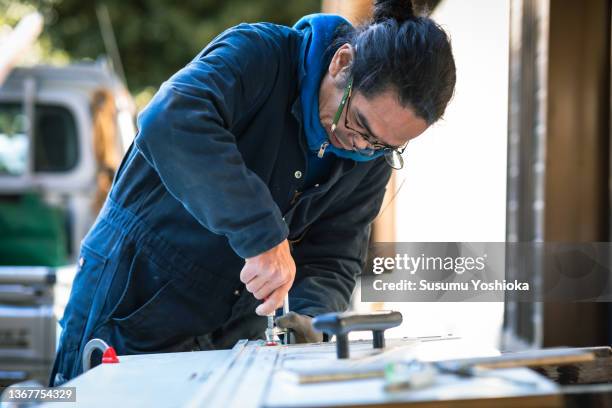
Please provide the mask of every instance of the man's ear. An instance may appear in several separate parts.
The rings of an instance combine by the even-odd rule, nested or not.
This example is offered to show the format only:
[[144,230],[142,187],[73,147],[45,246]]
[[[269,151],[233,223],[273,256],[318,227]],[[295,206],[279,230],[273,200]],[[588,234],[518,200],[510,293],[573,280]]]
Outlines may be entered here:
[[343,44],[335,53],[331,61],[329,66],[328,71],[332,79],[336,82],[346,82],[346,74],[353,60],[354,52],[353,47],[349,44]]

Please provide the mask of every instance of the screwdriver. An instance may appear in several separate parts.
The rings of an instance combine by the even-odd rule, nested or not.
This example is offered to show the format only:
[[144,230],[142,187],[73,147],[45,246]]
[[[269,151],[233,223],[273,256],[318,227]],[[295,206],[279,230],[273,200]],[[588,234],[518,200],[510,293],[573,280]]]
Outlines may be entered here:
[[[284,342],[284,344],[295,344],[295,337],[292,329],[287,328],[285,331]],[[283,307],[283,315],[287,315],[290,311],[289,306],[289,302],[288,293],[285,297]]]
[[[266,342],[266,346],[273,346],[279,344],[278,332],[280,331],[275,325],[275,312],[270,313],[272,314],[267,315],[267,327],[265,332]],[[286,294],[284,299],[283,306],[283,315],[289,313],[289,301],[288,294]],[[284,343],[287,344],[289,343],[289,330],[285,334],[285,339]]]

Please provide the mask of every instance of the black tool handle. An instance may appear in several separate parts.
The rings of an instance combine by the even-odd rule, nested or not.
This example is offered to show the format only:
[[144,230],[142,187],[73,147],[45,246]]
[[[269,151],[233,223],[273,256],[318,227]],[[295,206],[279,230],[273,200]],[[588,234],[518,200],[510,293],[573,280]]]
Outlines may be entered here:
[[351,331],[373,331],[373,344],[374,348],[384,348],[385,343],[384,332],[387,329],[398,326],[402,323],[402,313],[395,311],[381,311],[363,314],[351,312],[337,313],[330,313],[318,316],[313,319],[313,327],[330,335],[335,335],[337,342],[337,355],[339,359],[349,358],[348,335]]

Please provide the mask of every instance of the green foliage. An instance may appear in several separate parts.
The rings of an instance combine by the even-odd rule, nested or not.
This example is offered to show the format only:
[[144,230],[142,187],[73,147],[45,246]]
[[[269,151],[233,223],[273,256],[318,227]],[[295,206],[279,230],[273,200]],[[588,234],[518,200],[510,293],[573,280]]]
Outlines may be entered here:
[[[0,44],[4,37],[10,33],[23,17],[33,12],[38,11],[45,17],[45,21],[49,22],[54,20],[54,13],[52,7],[55,0],[32,1],[26,0],[0,0]],[[68,63],[70,59],[68,55],[64,50],[53,47],[50,37],[47,32],[43,32],[35,43],[19,61],[20,65],[31,65],[41,63],[48,63],[56,65],[62,65]]]
[[35,5],[45,17],[45,35],[54,49],[65,50],[74,61],[85,58],[94,59],[106,53],[96,13],[96,5],[103,3],[107,8],[112,24],[130,90],[134,93],[144,92],[148,93],[194,57],[208,42],[225,29],[241,22],[269,21],[287,25],[291,25],[303,15],[320,11],[321,0],[183,0],[178,2],[169,0],[108,0],[99,3],[85,0],[0,0],[0,10],[7,4],[17,3]]

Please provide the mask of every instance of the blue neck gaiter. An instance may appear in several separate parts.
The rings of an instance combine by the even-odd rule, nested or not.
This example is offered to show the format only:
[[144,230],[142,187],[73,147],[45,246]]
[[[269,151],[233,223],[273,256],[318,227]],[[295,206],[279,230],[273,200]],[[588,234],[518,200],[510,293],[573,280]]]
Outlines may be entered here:
[[300,71],[303,76],[300,85],[300,99],[303,116],[303,124],[308,146],[311,152],[318,153],[323,145],[327,143],[323,154],[330,152],[339,157],[359,161],[369,161],[381,156],[383,152],[377,152],[371,156],[365,156],[353,151],[341,149],[330,144],[327,134],[320,121],[319,112],[319,92],[320,84],[324,74],[328,70],[324,58],[325,52],[333,40],[337,27],[343,24],[351,25],[348,21],[338,15],[326,14],[311,14],[302,18],[294,25],[294,29],[302,31],[304,35],[303,45],[300,54]]

